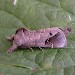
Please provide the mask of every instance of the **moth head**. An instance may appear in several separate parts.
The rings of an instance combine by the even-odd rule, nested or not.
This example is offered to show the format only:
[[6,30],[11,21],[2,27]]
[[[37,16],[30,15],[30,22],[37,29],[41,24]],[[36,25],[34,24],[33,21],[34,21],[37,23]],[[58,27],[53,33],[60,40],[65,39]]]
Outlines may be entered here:
[[48,34],[49,38],[52,37],[57,34],[60,30],[58,27],[54,27],[52,28],[47,28],[46,31]]
[[56,27],[55,28],[51,28],[49,29],[49,33],[50,37],[47,38],[45,42],[46,46],[48,44],[49,45],[50,44],[51,46],[51,43],[54,48],[59,48],[64,47],[67,43],[66,37],[64,32],[60,29]]

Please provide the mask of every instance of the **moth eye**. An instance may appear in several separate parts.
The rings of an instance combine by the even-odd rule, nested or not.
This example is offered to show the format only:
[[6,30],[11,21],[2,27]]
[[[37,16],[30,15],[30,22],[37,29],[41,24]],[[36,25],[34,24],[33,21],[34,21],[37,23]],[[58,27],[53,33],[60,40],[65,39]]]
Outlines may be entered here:
[[49,34],[52,35],[51,31]]

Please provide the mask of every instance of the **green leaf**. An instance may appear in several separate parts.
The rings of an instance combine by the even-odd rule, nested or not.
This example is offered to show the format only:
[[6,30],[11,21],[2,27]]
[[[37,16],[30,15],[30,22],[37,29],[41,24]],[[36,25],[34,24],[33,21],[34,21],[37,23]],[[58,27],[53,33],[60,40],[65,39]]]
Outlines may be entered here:
[[[0,75],[74,75],[75,73],[75,0],[0,0]],[[7,50],[11,45],[12,44],[8,41],[7,41],[5,37],[8,36],[9,36],[15,33],[16,29],[23,27],[25,27],[34,30],[44,28],[53,27],[57,27],[55,26],[63,28],[66,27],[70,27],[72,28],[72,32],[67,36],[68,45],[65,48],[61,49],[57,49],[43,48],[42,50],[38,48],[33,48],[33,52],[29,49],[18,49],[12,53],[8,53],[6,52]]]

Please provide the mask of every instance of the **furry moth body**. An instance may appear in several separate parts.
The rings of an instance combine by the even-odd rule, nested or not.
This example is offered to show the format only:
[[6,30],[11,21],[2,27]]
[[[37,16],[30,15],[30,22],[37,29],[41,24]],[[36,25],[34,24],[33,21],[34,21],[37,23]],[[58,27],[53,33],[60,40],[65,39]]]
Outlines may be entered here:
[[13,35],[9,37],[6,38],[14,43],[13,44],[8,50],[8,52],[11,52],[18,48],[18,47],[23,48],[39,47],[44,47],[57,48],[61,48],[65,46],[67,44],[66,35],[67,34],[70,32],[70,28],[67,28],[63,30],[62,29],[57,27],[52,27],[54,28],[49,28],[37,30],[30,30],[23,28],[21,28],[15,31],[17,32]]

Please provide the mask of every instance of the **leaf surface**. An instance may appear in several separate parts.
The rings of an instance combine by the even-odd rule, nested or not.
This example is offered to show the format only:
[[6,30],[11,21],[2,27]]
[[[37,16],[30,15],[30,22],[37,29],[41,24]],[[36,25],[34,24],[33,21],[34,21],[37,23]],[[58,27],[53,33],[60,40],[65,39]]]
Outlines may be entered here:
[[[0,0],[0,75],[74,75],[75,73],[75,0]],[[34,30],[44,28],[53,27],[57,27],[55,26],[63,28],[67,27],[71,27],[72,28],[72,32],[67,36],[68,45],[65,48],[61,49],[57,49],[43,48],[42,51],[38,48],[33,48],[33,52],[29,49],[18,49],[12,53],[6,53],[7,49],[11,46],[11,43],[8,41],[7,41],[5,37],[8,36],[9,36],[15,33],[16,29],[23,27],[25,27]]]

